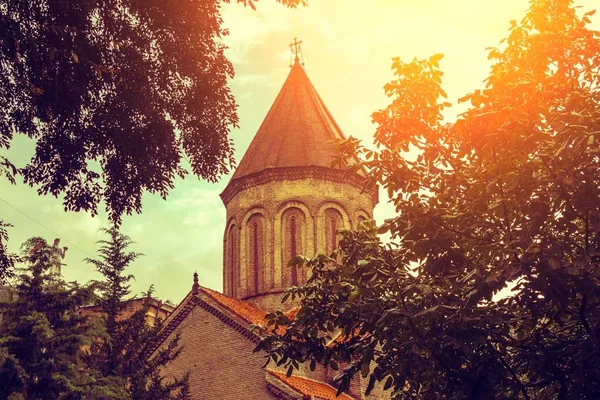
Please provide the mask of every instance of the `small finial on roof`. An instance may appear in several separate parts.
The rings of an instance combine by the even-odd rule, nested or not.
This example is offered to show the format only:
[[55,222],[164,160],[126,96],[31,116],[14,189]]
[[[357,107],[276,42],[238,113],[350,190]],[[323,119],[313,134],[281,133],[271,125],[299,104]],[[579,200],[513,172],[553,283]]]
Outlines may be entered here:
[[193,295],[197,295],[199,292],[198,275],[196,271],[195,271],[193,275],[193,280],[192,293]]
[[[303,42],[296,37],[295,37],[293,42],[289,45],[291,52],[290,57],[294,56],[294,63],[299,62],[301,58],[302,60],[302,66],[304,66],[304,64],[301,45]],[[291,59],[290,62],[290,67],[294,66],[293,65]]]

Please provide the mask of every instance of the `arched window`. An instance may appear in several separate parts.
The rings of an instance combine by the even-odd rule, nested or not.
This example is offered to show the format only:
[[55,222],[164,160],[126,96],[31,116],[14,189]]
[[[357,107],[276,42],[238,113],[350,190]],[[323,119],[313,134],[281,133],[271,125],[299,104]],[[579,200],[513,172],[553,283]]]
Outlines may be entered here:
[[235,231],[235,226],[232,226],[229,231],[228,246],[227,251],[228,273],[228,280],[226,284],[229,288],[228,295],[235,297],[235,293],[237,277],[237,272],[239,269],[239,265],[237,265],[237,247]]
[[248,258],[247,281],[249,290],[249,294],[255,294],[264,288],[264,262],[265,258],[264,243],[264,218],[259,214],[254,214],[248,221],[247,225],[248,247]]
[[[295,257],[298,254],[297,249],[297,241],[298,235],[297,237],[296,222],[296,217],[292,216],[290,219],[290,245],[289,243],[290,248],[291,258]],[[295,287],[298,283],[297,271],[297,267],[294,265],[291,272],[291,282]]]
[[284,287],[296,286],[303,282],[303,272],[295,266],[288,267],[289,261],[297,255],[303,254],[303,234],[305,226],[305,218],[304,214],[300,209],[292,207],[286,210],[282,215],[282,231],[281,235],[282,239],[282,280]]
[[337,233],[337,230],[343,228],[343,220],[342,216],[339,211],[333,208],[329,208],[325,210],[325,219],[324,223],[325,227],[325,246],[324,246],[326,254],[331,254],[337,247],[339,236]]

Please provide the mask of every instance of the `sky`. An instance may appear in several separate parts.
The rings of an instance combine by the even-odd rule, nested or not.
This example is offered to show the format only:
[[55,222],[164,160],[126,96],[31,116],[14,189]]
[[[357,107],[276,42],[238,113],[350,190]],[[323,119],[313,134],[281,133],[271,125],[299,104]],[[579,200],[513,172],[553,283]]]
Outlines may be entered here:
[[[452,103],[469,92],[482,87],[489,70],[486,48],[497,46],[502,38],[507,36],[510,20],[521,20],[528,6],[528,0],[485,1],[481,0],[308,0],[309,6],[291,10],[272,0],[260,0],[255,11],[237,4],[224,4],[222,11],[224,23],[231,33],[223,40],[229,47],[227,54],[237,72],[230,85],[239,105],[240,128],[232,132],[236,150],[236,159],[240,160],[275,98],[289,72],[290,56],[289,45],[296,36],[303,41],[302,50],[307,74],[344,133],[370,143],[375,130],[369,115],[389,104],[382,87],[391,79],[391,58],[397,56],[406,61],[443,52],[441,67],[445,73],[443,85]],[[190,290],[194,271],[198,272],[201,285],[221,291],[222,285],[222,242],[226,211],[219,197],[230,177],[225,175],[216,185],[190,177],[178,181],[165,202],[157,195],[144,195],[142,215],[124,216],[122,231],[136,242],[130,249],[144,254],[129,268],[136,280],[131,284],[132,295],[139,295],[153,283],[156,297],[178,303]],[[100,277],[83,259],[96,256],[97,242],[105,237],[98,229],[110,226],[105,213],[92,217],[84,213],[64,212],[61,200],[50,196],[39,197],[35,189],[22,184],[13,186],[0,178],[0,218],[14,225],[10,230],[9,251],[18,252],[21,243],[31,236],[42,236],[50,242],[56,237],[61,237],[61,246],[69,246],[62,275],[69,281],[85,282]],[[30,157],[31,146],[26,139],[18,137],[7,155],[21,165]],[[382,192],[374,216],[379,222],[393,215],[393,209]],[[576,1],[584,12],[598,7],[597,0]],[[451,121],[463,110],[455,105],[445,115]],[[600,30],[600,18],[594,15],[592,28]]]

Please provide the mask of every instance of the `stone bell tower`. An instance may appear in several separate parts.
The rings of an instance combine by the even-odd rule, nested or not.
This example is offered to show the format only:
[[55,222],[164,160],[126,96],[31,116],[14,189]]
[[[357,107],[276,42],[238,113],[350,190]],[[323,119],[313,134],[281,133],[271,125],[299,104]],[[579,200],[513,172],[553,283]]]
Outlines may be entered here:
[[280,308],[281,293],[287,288],[304,283],[308,277],[305,268],[288,267],[288,262],[296,253],[311,257],[318,252],[330,253],[337,243],[336,229],[351,228],[358,222],[372,217],[373,209],[378,200],[376,187],[363,191],[365,171],[354,174],[330,166],[336,151],[333,141],[346,138],[308,78],[298,58],[299,49],[297,40],[292,50],[296,57],[288,77],[227,186],[221,195],[227,212],[227,220],[224,237],[223,291],[226,295],[256,303],[266,311]]

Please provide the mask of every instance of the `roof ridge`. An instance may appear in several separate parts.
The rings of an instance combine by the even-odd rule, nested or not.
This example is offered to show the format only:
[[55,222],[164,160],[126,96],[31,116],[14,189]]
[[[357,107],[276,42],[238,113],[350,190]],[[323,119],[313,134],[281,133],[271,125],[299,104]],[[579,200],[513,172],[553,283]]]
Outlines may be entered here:
[[186,317],[189,313],[197,304],[198,299],[196,296],[192,295],[191,290],[175,309],[163,323],[161,330],[156,340],[149,348],[148,357],[152,356],[167,338],[179,325]]
[[[285,373],[269,368],[265,368],[266,372],[273,376],[291,388],[305,395],[316,396],[322,399],[329,400],[337,399],[344,400],[354,400],[352,397],[344,393],[339,396],[336,396],[337,392],[337,388],[334,387],[326,382],[310,378],[306,376],[292,375],[288,377]],[[318,387],[307,388],[303,388],[293,382],[294,379],[308,383],[312,383],[317,384],[322,387],[316,388]],[[328,393],[321,392],[321,390],[327,390]]]
[[[159,335],[156,341],[150,348],[149,355],[154,354],[166,339],[179,325],[187,316],[192,309],[198,305],[204,308],[208,307],[215,308],[207,303],[198,296],[191,293],[191,290],[164,322]],[[223,294],[199,285],[199,290],[229,312],[250,324],[263,321],[253,321],[242,314],[233,309],[218,298],[216,296],[222,296],[234,301],[242,304],[261,312],[263,316],[267,313],[259,307],[251,303],[235,299]],[[258,338],[255,334],[249,331],[247,326],[240,323],[234,319],[226,315],[222,318],[226,318],[236,325],[239,332],[246,333],[248,337]],[[223,314],[220,310],[218,314]],[[222,319],[219,315],[217,318]]]
[[[240,318],[251,324],[261,323],[265,322],[264,318],[267,314],[267,312],[258,306],[252,303],[237,299],[211,289],[201,286],[200,290],[222,306]],[[230,304],[226,304],[220,297],[223,297],[229,300],[233,303],[244,306],[247,309],[252,309],[249,311],[260,312],[262,315],[260,320],[255,319],[253,320],[250,315],[244,314],[238,310],[232,308]]]
[[332,129],[332,133],[340,135],[335,139],[343,139],[347,138],[333,117],[331,113],[323,100],[310,80],[309,81],[310,87],[314,93],[316,99],[312,98],[313,102],[317,100],[315,105],[317,106],[320,112],[320,116],[324,123],[333,124],[334,129]]

